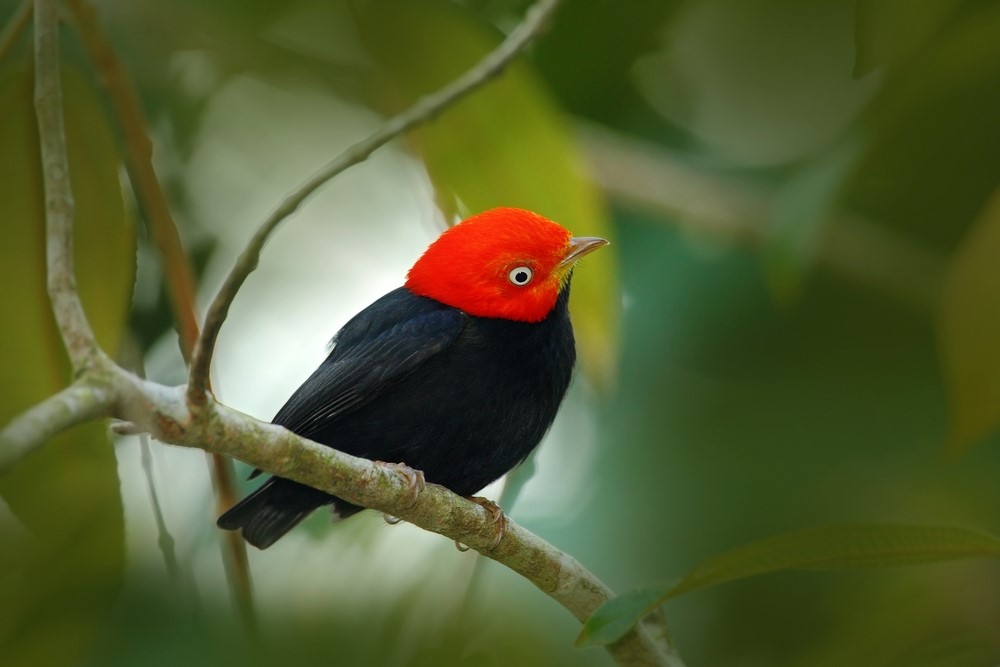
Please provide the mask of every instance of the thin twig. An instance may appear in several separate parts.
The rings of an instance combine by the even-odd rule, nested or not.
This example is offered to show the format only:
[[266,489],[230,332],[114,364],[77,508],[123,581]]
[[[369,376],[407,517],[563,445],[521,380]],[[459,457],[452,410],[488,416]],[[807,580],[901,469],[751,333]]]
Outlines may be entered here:
[[33,6],[33,0],[23,0],[22,3],[11,17],[0,33],[0,61],[4,60],[12,49],[18,38],[22,33],[28,24],[32,14]]
[[75,373],[79,375],[100,352],[77,292],[73,260],[73,238],[74,202],[70,185],[61,92],[57,0],[35,0],[35,106],[38,128],[45,197],[48,291],[57,325]]
[[[238,533],[229,531],[221,535],[223,563],[232,592],[234,601],[248,633],[255,637],[259,629],[254,605],[249,562],[246,544]],[[221,514],[237,503],[234,467],[231,458],[210,451],[207,455],[216,503],[217,515]]]
[[0,474],[4,473],[20,460],[43,445],[56,435],[73,426],[110,413],[114,404],[114,394],[109,388],[92,382],[79,381],[49,397],[17,417],[0,431]]
[[144,472],[158,534],[158,543],[170,580],[176,584],[180,582],[180,572],[175,549],[175,542],[165,522],[154,479],[152,457],[148,434],[139,434],[139,440],[141,463]]
[[165,193],[152,165],[153,146],[148,134],[137,94],[125,69],[115,53],[93,7],[83,0],[69,0],[68,4],[75,20],[84,47],[108,96],[115,120],[123,136],[126,162],[131,182],[148,223],[150,234],[164,262],[166,279],[173,312],[178,326],[182,355],[188,361],[198,335],[198,327],[195,312],[195,288],[189,263]]
[[414,127],[427,121],[501,73],[543,28],[561,0],[539,0],[528,12],[522,22],[497,48],[464,74],[436,92],[420,99],[413,106],[386,122],[378,131],[350,147],[285,199],[269,216],[254,235],[232,269],[209,307],[193,358],[188,383],[188,400],[193,405],[203,405],[208,400],[208,376],[218,334],[236,294],[248,276],[256,267],[264,244],[278,225],[297,210],[301,204],[321,186],[347,169],[366,160],[374,151]]
[[[148,133],[138,96],[125,68],[116,54],[101,25],[95,9],[83,0],[68,0],[85,49],[96,70],[108,97],[114,118],[122,134],[129,177],[148,224],[151,236],[161,256],[173,313],[178,326],[179,341],[183,358],[189,362],[199,334],[196,313],[194,279],[167,197],[152,165],[153,145]],[[248,560],[245,543],[236,534],[228,533],[222,537],[223,558],[238,608],[251,630],[255,627]],[[216,454],[210,454],[208,460],[217,512],[222,513],[236,502],[234,472],[230,460]]]

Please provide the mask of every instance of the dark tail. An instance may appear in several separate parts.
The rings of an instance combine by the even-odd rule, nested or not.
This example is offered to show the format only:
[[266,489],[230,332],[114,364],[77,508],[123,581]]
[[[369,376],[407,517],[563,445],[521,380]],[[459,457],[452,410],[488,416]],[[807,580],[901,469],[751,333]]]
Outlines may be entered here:
[[334,497],[310,487],[282,478],[272,477],[259,488],[220,516],[216,523],[218,527],[227,530],[242,530],[242,536],[250,544],[260,549],[266,549],[294,527],[320,506],[334,502]]

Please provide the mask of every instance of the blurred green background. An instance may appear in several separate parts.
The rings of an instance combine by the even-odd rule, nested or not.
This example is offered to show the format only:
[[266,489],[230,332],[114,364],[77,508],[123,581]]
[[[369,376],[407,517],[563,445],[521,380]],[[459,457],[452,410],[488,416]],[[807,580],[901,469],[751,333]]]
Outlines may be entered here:
[[[617,591],[672,580],[714,554],[782,531],[834,522],[960,525],[1000,533],[1000,96],[1000,3],[984,0],[567,1],[545,34],[503,79],[328,185],[277,233],[237,301],[220,339],[214,381],[224,402],[266,420],[324,356],[326,342],[351,314],[401,282],[408,266],[444,225],[469,212],[501,204],[532,207],[579,234],[607,234],[614,244],[578,269],[573,304],[583,365],[559,418],[531,465],[489,490],[518,522],[573,555]],[[501,566],[406,525],[393,528],[367,513],[333,529],[320,513],[269,551],[249,554],[261,637],[252,638],[238,618],[227,583],[205,455],[152,443],[145,466],[136,439],[110,440],[94,425],[73,432],[0,481],[0,646],[13,664],[148,665],[280,664],[295,660],[351,665],[607,665],[611,658],[599,648],[573,649],[579,624],[556,603]],[[115,48],[136,83],[155,145],[154,159],[207,302],[256,226],[287,192],[391,114],[464,70],[516,25],[529,2],[487,0],[305,0],[277,2],[106,0],[94,4]],[[1000,564],[982,559],[893,570],[773,574],[693,593],[665,605],[672,636],[688,666],[1000,665]],[[78,206],[79,281],[107,349],[143,361],[151,379],[178,385],[185,377],[158,258],[120,165],[120,140],[94,73],[70,21],[63,28],[68,134]],[[65,384],[66,368],[45,309],[40,199],[31,114],[29,27],[0,62],[0,215],[3,221],[0,422]],[[167,531],[158,530],[149,489],[154,490]],[[3,23],[21,3],[0,0]],[[178,571],[168,572],[163,549],[175,556]]]

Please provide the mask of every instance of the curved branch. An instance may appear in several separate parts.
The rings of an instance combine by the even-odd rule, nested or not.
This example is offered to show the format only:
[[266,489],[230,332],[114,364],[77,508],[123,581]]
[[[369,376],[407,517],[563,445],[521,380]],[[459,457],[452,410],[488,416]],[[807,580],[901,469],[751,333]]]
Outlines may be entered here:
[[366,160],[374,151],[412,128],[429,120],[462,98],[500,74],[542,29],[559,4],[560,0],[539,0],[526,14],[524,20],[497,48],[464,74],[433,94],[420,99],[413,106],[389,120],[378,131],[347,149],[286,198],[271,214],[256,232],[230,272],[210,306],[193,356],[188,383],[188,400],[195,406],[208,401],[208,377],[217,337],[237,292],[251,272],[256,268],[264,244],[278,225],[297,210],[305,200],[324,184],[347,169]]
[[43,445],[56,435],[73,426],[99,417],[109,415],[115,402],[114,392],[107,387],[86,379],[82,379],[41,402],[18,416],[0,431],[0,474],[4,473],[20,460]]

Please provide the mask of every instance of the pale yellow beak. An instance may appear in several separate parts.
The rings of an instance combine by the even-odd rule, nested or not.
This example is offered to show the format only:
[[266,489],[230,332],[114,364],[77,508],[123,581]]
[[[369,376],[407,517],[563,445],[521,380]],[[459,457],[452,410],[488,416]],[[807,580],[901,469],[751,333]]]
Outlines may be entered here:
[[561,273],[568,272],[577,261],[586,255],[601,247],[609,244],[608,240],[598,237],[574,237],[569,240],[566,254],[556,267],[556,272]]

